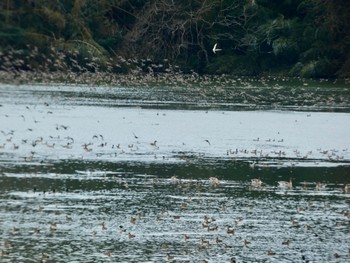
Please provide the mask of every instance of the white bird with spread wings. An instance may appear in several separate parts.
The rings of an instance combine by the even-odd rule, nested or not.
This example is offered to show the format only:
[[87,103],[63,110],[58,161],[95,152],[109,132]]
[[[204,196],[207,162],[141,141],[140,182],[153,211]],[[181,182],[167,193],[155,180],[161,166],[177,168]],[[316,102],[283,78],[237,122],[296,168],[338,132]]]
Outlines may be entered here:
[[221,51],[223,49],[219,49],[217,48],[217,44],[216,42],[212,50],[215,55],[217,51]]

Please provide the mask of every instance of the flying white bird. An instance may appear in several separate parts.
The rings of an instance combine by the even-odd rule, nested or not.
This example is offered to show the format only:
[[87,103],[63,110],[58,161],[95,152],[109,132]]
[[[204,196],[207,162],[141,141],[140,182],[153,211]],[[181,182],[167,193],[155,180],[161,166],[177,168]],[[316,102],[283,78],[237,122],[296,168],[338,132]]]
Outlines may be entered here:
[[217,51],[221,51],[223,49],[219,49],[217,48],[217,44],[216,42],[212,50],[215,55]]

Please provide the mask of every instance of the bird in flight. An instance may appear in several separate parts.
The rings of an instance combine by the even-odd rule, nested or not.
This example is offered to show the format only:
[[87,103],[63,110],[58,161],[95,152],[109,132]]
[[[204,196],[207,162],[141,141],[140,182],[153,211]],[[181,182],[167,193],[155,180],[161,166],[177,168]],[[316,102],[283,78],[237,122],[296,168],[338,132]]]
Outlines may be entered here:
[[217,43],[215,43],[213,49],[212,50],[215,55],[217,51],[221,51],[223,49],[218,49],[217,47]]
[[205,139],[204,142],[206,142],[210,145],[211,145],[210,141],[207,139]]

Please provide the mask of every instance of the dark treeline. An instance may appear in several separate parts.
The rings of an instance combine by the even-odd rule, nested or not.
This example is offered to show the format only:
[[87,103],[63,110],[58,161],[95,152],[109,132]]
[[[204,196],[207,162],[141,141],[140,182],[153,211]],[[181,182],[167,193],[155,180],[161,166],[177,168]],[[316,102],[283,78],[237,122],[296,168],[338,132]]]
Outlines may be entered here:
[[[249,75],[272,74],[319,78],[339,77],[344,78],[350,77],[350,7],[348,0],[98,0],[3,0],[0,4],[0,71],[41,71],[106,72],[125,73],[135,69],[146,72],[165,72],[176,70],[184,73],[194,71],[199,73]],[[211,50],[216,42],[221,50],[215,54]]]

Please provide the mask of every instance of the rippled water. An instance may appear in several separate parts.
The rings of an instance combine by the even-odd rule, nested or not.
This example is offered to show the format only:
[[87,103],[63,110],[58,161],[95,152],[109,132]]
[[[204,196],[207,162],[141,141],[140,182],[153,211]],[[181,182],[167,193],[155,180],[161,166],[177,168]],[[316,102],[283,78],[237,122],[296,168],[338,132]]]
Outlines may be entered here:
[[[47,86],[18,86],[0,85],[0,214],[0,245],[2,262],[37,262],[42,259],[48,262],[202,262],[229,262],[234,259],[239,262],[346,262],[350,260],[349,193],[344,191],[344,185],[350,183],[350,113],[350,88],[345,85],[310,83],[293,83],[245,84],[235,85],[194,85],[189,88],[178,86],[127,87]],[[294,186],[286,188],[278,187],[278,181],[291,179]],[[261,178],[262,186],[251,186],[252,178]]]

